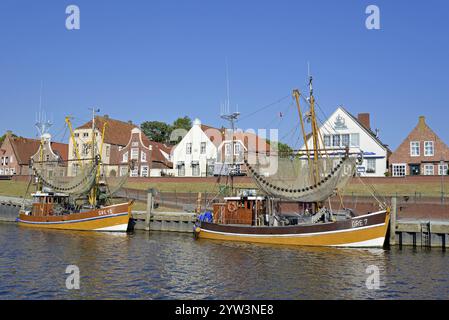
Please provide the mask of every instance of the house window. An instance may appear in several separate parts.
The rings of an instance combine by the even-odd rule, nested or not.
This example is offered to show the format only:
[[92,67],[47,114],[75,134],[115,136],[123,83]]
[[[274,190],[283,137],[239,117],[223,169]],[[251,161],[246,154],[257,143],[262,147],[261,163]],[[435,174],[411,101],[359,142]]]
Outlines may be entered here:
[[225,146],[225,154],[226,156],[230,156],[231,154],[231,145],[230,143],[226,143]]
[[424,151],[425,151],[424,155],[427,156],[434,156],[434,142],[432,141],[425,141],[424,144]]
[[241,151],[241,146],[239,142],[235,142],[234,145],[234,155],[240,155]]
[[187,143],[186,146],[186,154],[191,154],[192,152],[192,143]]
[[135,166],[130,172],[130,176],[133,177],[138,177],[138,168],[139,170],[138,166]]
[[138,148],[132,148],[131,151],[131,160],[138,160],[139,150]]
[[427,164],[425,165],[424,166],[424,174],[427,175],[434,175],[434,165],[432,164]]
[[444,165],[439,164],[438,167],[438,174],[441,175],[447,175],[448,173],[448,165],[446,164],[442,164]]
[[367,159],[367,164],[366,173],[376,173],[376,159]]
[[79,133],[74,133],[74,137],[79,137]]
[[89,133],[88,132],[84,132],[83,135],[83,137],[89,137]]
[[138,145],[138,142],[132,142],[132,147],[138,147],[139,143]]
[[122,162],[126,163],[127,161],[128,163],[128,152],[125,152],[122,157]]
[[200,150],[201,154],[205,154],[206,152],[206,142],[201,142],[201,148]]
[[128,167],[124,166],[121,166],[120,169],[120,176],[127,176],[128,174]]
[[4,169],[2,168],[0,168],[0,175],[4,175]]
[[340,135],[333,135],[333,139],[332,144],[334,147],[339,147],[340,145]]
[[144,177],[148,177],[148,166],[142,166],[141,169],[141,176]]
[[6,168],[5,171],[5,175],[9,175],[9,168]]
[[4,165],[8,165],[9,163],[9,157],[5,157],[4,161]]
[[353,133],[355,134],[350,134],[350,146],[353,147],[359,147],[360,145],[360,134],[358,133]]
[[110,155],[110,146],[106,146],[106,157],[109,157]]
[[325,147],[330,147],[331,145],[331,136],[329,135],[324,135],[324,143]]
[[72,166],[73,175],[75,176],[78,175],[79,168],[79,164],[78,163],[74,163]]
[[416,156],[420,156],[420,142],[418,141],[411,141],[410,144],[410,155],[415,157]]
[[342,146],[347,147],[351,146],[350,145],[350,135],[348,134],[342,134],[341,137]]
[[15,173],[15,168],[10,168],[10,175],[14,175]]
[[147,152],[143,151],[141,153],[141,162],[146,162],[147,156],[146,158],[146,153]]
[[177,167],[178,172],[178,176],[185,176],[185,166],[184,162],[178,162]]
[[199,163],[197,162],[192,162],[192,176],[199,176],[200,174],[200,170]]
[[393,164],[392,167],[392,173],[393,177],[402,177],[406,175],[406,164]]
[[90,144],[84,143],[83,145],[82,154],[85,156],[89,155],[91,147]]

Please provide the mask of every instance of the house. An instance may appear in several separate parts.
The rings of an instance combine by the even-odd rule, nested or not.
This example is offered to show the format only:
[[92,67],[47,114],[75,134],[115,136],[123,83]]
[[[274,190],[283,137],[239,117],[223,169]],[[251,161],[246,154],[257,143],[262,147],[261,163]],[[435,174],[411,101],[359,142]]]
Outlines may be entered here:
[[179,177],[186,176],[194,176],[201,177],[213,175],[214,166],[217,158],[217,149],[221,141],[222,134],[221,131],[215,128],[204,125],[202,125],[200,119],[195,119],[192,125],[192,127],[176,146],[172,150],[172,157],[174,169],[174,175]]
[[67,161],[68,155],[68,145],[61,143],[51,141],[51,136],[48,134],[44,135],[42,142],[44,147],[41,154],[41,140],[13,136],[10,131],[8,131],[1,147],[1,152],[0,175],[28,175],[32,173],[30,167],[31,160],[36,161],[40,159],[47,160],[56,160]]
[[[102,153],[103,173],[107,176],[117,176],[120,162],[119,154],[122,148],[126,147],[130,139],[132,129],[137,128],[131,121],[125,122],[109,118],[108,115],[95,117],[94,140],[98,151],[101,147],[103,129],[106,123],[104,134]],[[92,121],[90,121],[75,129],[73,133],[75,142],[78,147],[79,155],[83,162],[91,161],[92,143]],[[75,176],[79,169],[79,165],[77,157],[72,138],[69,141],[69,156],[70,164],[68,170],[68,176]]]
[[[236,130],[232,139],[232,132],[223,128],[219,129],[209,126],[201,124],[200,119],[195,119],[192,127],[177,145],[173,148],[172,155],[175,176],[200,177],[218,175],[227,175],[232,163],[236,168],[235,174],[244,174],[245,170],[243,161],[245,152],[256,152],[263,147],[265,151],[269,150],[269,146],[266,140],[260,138],[255,134]],[[232,146],[234,139],[234,148]]]
[[399,177],[411,175],[447,175],[448,171],[449,153],[449,148],[435,133],[427,124],[424,116],[420,116],[417,125],[393,153],[390,158],[390,174],[395,177]]
[[51,139],[51,135],[47,133],[43,134],[39,143],[39,147],[35,154],[31,156],[31,162],[37,164],[45,161],[45,166],[47,170],[45,172],[46,178],[50,178],[55,175],[60,176],[67,176],[68,152],[68,144],[52,142]]
[[[335,155],[345,151],[343,149],[348,148],[350,153],[363,153],[363,163],[357,167],[357,171],[360,175],[374,177],[380,177],[384,176],[388,170],[387,162],[390,151],[387,145],[383,144],[378,137],[378,130],[372,131],[370,121],[370,113],[360,113],[356,118],[343,107],[338,107],[334,113],[320,126],[319,131],[321,135],[325,149],[332,155],[332,149]],[[313,145],[312,138],[308,138],[308,143],[309,151]],[[305,145],[300,149],[306,150]]]
[[[129,170],[129,176],[134,177],[165,176],[171,174],[171,170],[173,166],[170,160],[171,147],[165,145],[157,142],[152,141],[137,127],[131,130],[130,138],[126,146],[122,148],[119,152],[120,167],[119,174],[121,176],[127,175]],[[132,162],[132,169],[130,172],[129,169]]]

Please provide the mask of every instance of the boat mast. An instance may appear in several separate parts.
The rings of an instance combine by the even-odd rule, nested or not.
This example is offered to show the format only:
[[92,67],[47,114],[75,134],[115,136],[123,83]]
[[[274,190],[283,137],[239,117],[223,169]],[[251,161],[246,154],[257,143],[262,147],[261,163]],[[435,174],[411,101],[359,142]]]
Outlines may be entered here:
[[[94,165],[94,162],[97,161],[95,151],[96,140],[95,133],[95,113],[100,111],[99,109],[91,108],[92,112],[92,128],[91,133],[92,137],[91,142],[91,151],[92,165]],[[95,181],[95,184],[91,191],[91,193],[89,197],[89,203],[94,207],[96,204],[97,189],[97,185],[98,181]]]
[[317,123],[315,109],[315,99],[313,93],[313,87],[312,83],[313,79],[311,75],[309,77],[309,93],[310,115],[311,126],[312,130],[313,152],[314,175],[314,180],[315,184],[318,183],[320,175],[319,168],[319,161],[318,163],[320,149],[319,130]]

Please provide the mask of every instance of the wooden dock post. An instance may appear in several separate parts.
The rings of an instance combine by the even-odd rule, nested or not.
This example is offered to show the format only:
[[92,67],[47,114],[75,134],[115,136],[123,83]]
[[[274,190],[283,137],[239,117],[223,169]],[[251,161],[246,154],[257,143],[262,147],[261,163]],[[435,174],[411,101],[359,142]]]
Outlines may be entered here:
[[145,230],[148,231],[150,230],[150,219],[153,212],[154,206],[154,200],[155,190],[151,188],[152,189],[148,189],[147,194],[147,208],[145,218]]
[[396,228],[397,208],[397,199],[396,197],[392,197],[391,202],[390,221],[390,235],[389,244],[391,245],[395,245],[396,243]]

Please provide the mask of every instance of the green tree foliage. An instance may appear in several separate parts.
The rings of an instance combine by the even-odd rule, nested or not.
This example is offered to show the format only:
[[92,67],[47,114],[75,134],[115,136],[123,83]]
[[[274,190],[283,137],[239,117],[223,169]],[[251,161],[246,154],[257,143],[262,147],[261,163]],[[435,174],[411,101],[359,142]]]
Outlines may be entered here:
[[192,125],[192,121],[188,116],[184,116],[179,118],[174,121],[172,125],[159,121],[146,121],[141,124],[141,128],[143,132],[149,139],[157,142],[166,143],[176,143],[180,141],[170,141],[170,135],[174,129],[184,129],[187,131],[191,129]]
[[[5,139],[7,135],[6,133],[1,136],[0,137],[0,147],[3,143],[3,142]],[[14,137],[18,137],[16,135],[12,133],[11,135]]]
[[192,125],[192,120],[187,116],[183,116],[185,117],[181,117],[175,120],[172,125],[173,129],[184,129],[188,131],[191,129]]
[[172,130],[172,127],[164,122],[156,121],[146,121],[141,124],[141,128],[143,132],[149,139],[157,142],[166,143],[169,139],[170,134]]
[[[278,141],[278,153],[281,155],[285,155],[292,154],[294,150],[287,144],[283,143]],[[268,143],[271,144],[271,141],[267,140]]]

